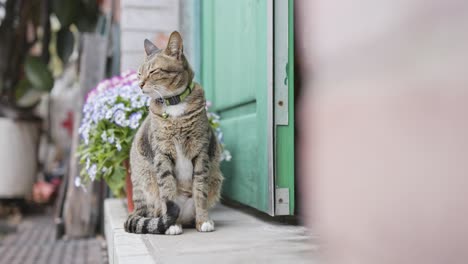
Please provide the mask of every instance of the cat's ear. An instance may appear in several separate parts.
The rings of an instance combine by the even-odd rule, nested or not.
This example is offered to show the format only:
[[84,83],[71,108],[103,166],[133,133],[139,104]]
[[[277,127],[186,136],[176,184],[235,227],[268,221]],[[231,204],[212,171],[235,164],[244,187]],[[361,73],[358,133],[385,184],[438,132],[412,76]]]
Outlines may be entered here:
[[147,56],[148,56],[155,53],[159,51],[159,48],[149,40],[147,39],[145,39],[144,42],[144,48]]
[[181,35],[176,31],[175,31],[171,33],[165,52],[168,55],[176,58],[179,59],[182,57],[183,51],[183,41]]

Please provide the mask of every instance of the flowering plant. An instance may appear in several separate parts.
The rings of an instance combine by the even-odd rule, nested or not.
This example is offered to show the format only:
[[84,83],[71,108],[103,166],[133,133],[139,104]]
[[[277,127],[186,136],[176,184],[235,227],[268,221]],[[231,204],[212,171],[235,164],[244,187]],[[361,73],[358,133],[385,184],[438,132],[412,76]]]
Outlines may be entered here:
[[[124,192],[125,177],[126,173],[123,162],[128,159],[132,141],[138,128],[147,115],[150,98],[142,93],[137,84],[137,74],[133,71],[128,71],[118,76],[102,81],[92,90],[88,94],[83,109],[83,114],[79,133],[82,139],[77,153],[83,166],[79,176],[75,180],[75,186],[81,186],[90,181],[104,179],[110,188],[116,196],[122,196]],[[219,126],[220,116],[206,111],[209,121],[223,147],[221,159],[229,161],[231,157],[230,152],[224,149],[223,134]],[[207,101],[207,110],[210,105]]]

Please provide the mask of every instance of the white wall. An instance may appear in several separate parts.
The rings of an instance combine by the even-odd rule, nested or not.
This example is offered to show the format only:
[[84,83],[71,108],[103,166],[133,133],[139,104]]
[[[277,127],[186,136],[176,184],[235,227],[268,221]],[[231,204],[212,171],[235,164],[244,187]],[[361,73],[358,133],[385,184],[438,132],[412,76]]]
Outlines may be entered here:
[[180,28],[180,15],[179,8],[180,5],[178,0],[121,0],[121,70],[136,69],[142,61],[144,56],[143,43],[144,39],[147,38],[154,42],[160,48],[164,47],[171,32]]

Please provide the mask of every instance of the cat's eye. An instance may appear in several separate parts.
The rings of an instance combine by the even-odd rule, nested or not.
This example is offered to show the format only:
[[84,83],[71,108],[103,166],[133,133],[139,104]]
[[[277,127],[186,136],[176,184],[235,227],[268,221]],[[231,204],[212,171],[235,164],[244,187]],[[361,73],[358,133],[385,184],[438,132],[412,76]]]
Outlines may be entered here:
[[168,69],[160,69],[162,72],[167,73],[171,73],[175,72],[175,71]]
[[150,74],[154,74],[160,71],[160,69],[158,68],[156,69],[154,69],[150,71]]

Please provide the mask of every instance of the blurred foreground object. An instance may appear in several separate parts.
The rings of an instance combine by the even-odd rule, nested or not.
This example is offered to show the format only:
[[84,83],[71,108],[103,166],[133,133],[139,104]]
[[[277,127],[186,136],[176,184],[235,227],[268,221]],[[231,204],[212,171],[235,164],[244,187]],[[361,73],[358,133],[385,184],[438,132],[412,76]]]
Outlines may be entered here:
[[328,1],[297,1],[298,50],[303,88],[307,95],[302,99],[301,156],[301,177],[306,183],[301,191],[308,224],[320,234],[324,243],[324,256],[328,263],[384,264],[389,263],[466,263],[468,258],[468,195],[468,123],[466,118],[468,111],[468,1]]
[[0,118],[0,163],[1,167],[0,180],[0,198],[25,198],[30,196],[37,168],[37,149],[39,138],[39,131],[40,123],[28,121],[15,121],[5,118]]
[[[65,198],[61,215],[62,220],[65,224],[65,235],[70,238],[88,237],[95,235],[98,224],[101,210],[101,201],[106,194],[103,189],[103,185],[92,183],[87,186],[87,192],[84,192],[82,188],[75,185],[75,177],[79,175],[80,169],[78,159],[75,154],[77,150],[80,139],[79,138],[78,129],[74,129],[73,132],[71,150],[72,155],[69,164],[69,169],[67,175],[67,185]],[[81,110],[86,93],[99,82],[98,81],[104,78],[106,61],[107,55],[105,51],[108,44],[108,36],[103,36],[96,33],[87,33],[82,35],[82,50],[80,56],[80,84],[79,91],[77,95],[74,116],[74,122],[73,127],[78,128],[81,118]]]
[[34,184],[33,189],[33,200],[35,203],[42,204],[49,202],[52,198],[53,194],[56,192],[57,186],[51,183],[50,183],[43,181],[39,181]]
[[54,84],[54,79],[60,75],[63,67],[67,64],[73,53],[77,42],[74,36],[80,31],[84,31],[96,22],[97,14],[97,1],[73,0],[67,1],[45,0],[2,0],[0,5],[0,135],[2,146],[0,150],[0,167],[4,170],[0,177],[0,198],[15,198],[22,199],[30,197],[33,184],[38,171],[41,179],[45,161],[38,158],[38,150],[47,137],[51,130],[47,126],[50,113],[46,102],[42,108],[44,115],[37,115],[37,107],[50,91]]

